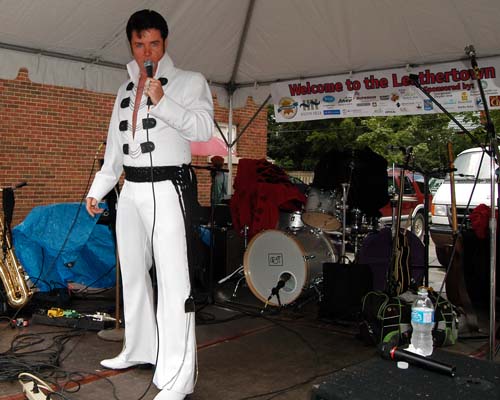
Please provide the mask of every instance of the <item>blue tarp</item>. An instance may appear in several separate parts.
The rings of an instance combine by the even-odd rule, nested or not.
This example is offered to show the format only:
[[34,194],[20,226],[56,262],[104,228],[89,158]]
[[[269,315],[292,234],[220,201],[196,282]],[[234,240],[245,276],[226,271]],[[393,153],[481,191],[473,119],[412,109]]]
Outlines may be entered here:
[[28,214],[24,221],[12,230],[15,253],[31,280],[40,291],[48,291],[54,288],[67,287],[70,282],[94,288],[102,288],[113,287],[116,281],[115,264],[115,247],[111,229],[106,225],[96,224],[98,217],[91,218],[86,211],[84,204],[76,203],[63,203],[36,207]]

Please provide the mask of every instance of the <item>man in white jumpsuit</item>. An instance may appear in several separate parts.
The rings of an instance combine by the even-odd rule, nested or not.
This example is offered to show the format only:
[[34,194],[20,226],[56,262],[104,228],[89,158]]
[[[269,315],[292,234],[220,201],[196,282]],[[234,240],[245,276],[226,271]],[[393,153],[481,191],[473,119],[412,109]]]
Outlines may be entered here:
[[[194,390],[196,359],[195,324],[189,276],[185,222],[185,211],[188,206],[185,202],[184,191],[192,182],[191,170],[187,165],[191,162],[190,141],[206,141],[211,137],[213,129],[213,108],[212,97],[207,82],[201,74],[177,69],[166,52],[168,31],[167,23],[160,14],[150,10],[141,10],[132,15],[127,23],[127,34],[134,60],[127,65],[130,79],[119,88],[109,127],[104,163],[101,169],[96,175],[87,198],[87,210],[92,217],[102,212],[99,202],[115,185],[125,169],[125,180],[118,203],[117,220],[117,241],[120,258],[123,287],[125,326],[125,342],[121,353],[114,358],[101,361],[102,366],[113,369],[122,369],[145,363],[156,364],[153,382],[162,391],[154,398],[158,400],[180,400]],[[158,295],[155,317],[155,302],[149,270],[154,262],[156,272]]]

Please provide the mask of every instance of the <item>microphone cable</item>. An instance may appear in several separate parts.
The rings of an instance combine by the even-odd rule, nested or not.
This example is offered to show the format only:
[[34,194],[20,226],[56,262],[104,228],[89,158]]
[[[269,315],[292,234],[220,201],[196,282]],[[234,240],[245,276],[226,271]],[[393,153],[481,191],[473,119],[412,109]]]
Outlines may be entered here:
[[[153,366],[153,375],[152,375],[148,385],[142,394],[137,400],[143,399],[150,389],[152,385],[159,356],[160,340],[157,311],[158,307],[158,286],[157,273],[154,250],[154,235],[156,223],[156,205],[157,207],[154,180],[154,168],[152,156],[152,151],[149,152],[150,168],[150,173],[153,207],[153,217],[150,238],[151,260],[152,263],[151,268],[151,280],[153,291],[154,314],[157,340],[157,345],[155,359]],[[153,103],[148,95],[147,100],[147,108],[146,121],[149,121],[150,111],[150,107]],[[150,141],[149,132],[149,123],[146,123],[146,139],[148,143]],[[148,79],[152,77],[149,70],[147,69]],[[146,67],[148,60],[144,63]]]
[[[160,335],[158,323],[158,286],[157,271],[154,252],[154,235],[156,224],[157,206],[154,183],[154,168],[152,156],[152,151],[149,152],[151,186],[152,190],[153,208],[153,218],[151,232],[152,279],[153,289],[156,285],[156,291],[153,290],[155,310],[154,309],[156,327],[157,341],[156,355],[153,370],[154,371],[148,386],[143,393],[137,400],[143,399],[151,387],[153,382],[155,372],[159,357],[160,341]],[[186,314],[185,336],[183,357],[179,367],[167,383],[162,390],[170,390],[175,383],[186,361],[187,347],[191,325],[191,318]],[[146,60],[144,64],[149,79],[153,78],[153,64],[150,60]],[[151,99],[148,95],[147,100],[147,111],[146,120],[149,121],[150,108],[153,104]],[[149,123],[146,123],[146,141],[150,142],[149,131]],[[196,367],[195,382],[197,379],[198,372],[197,365],[197,348],[194,349],[196,359],[195,363]],[[182,197],[181,195],[180,204],[182,214],[184,215]],[[172,184],[179,196],[178,187],[172,181]],[[170,389],[166,388],[170,385]],[[187,232],[186,239],[187,240]]]

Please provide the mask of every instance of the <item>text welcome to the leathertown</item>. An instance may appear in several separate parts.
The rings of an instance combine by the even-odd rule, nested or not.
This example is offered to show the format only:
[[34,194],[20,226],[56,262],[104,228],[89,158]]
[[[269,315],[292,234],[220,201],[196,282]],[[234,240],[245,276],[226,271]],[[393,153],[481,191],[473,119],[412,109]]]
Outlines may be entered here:
[[[404,115],[442,112],[425,92],[431,96],[450,112],[473,111],[482,111],[484,107],[478,85],[481,81],[488,107],[492,109],[500,108],[500,81],[497,77],[497,71],[500,67],[500,56],[479,60],[476,69],[466,65],[467,61],[462,61],[410,68],[403,68],[362,73],[355,73],[276,83],[271,86],[276,118],[278,122],[302,121],[316,119],[374,116]],[[423,90],[416,87],[416,82]]]

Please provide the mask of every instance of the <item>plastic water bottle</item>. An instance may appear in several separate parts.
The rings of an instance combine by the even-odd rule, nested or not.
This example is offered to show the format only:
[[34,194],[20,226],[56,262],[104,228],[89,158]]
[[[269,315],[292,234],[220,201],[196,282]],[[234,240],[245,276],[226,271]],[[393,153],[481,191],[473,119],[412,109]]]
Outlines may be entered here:
[[415,352],[424,356],[428,356],[432,354],[433,350],[433,340],[432,331],[434,324],[434,308],[432,302],[428,296],[428,292],[426,288],[419,288],[417,297],[412,306],[411,319],[412,328],[413,328],[411,339],[411,346]]

